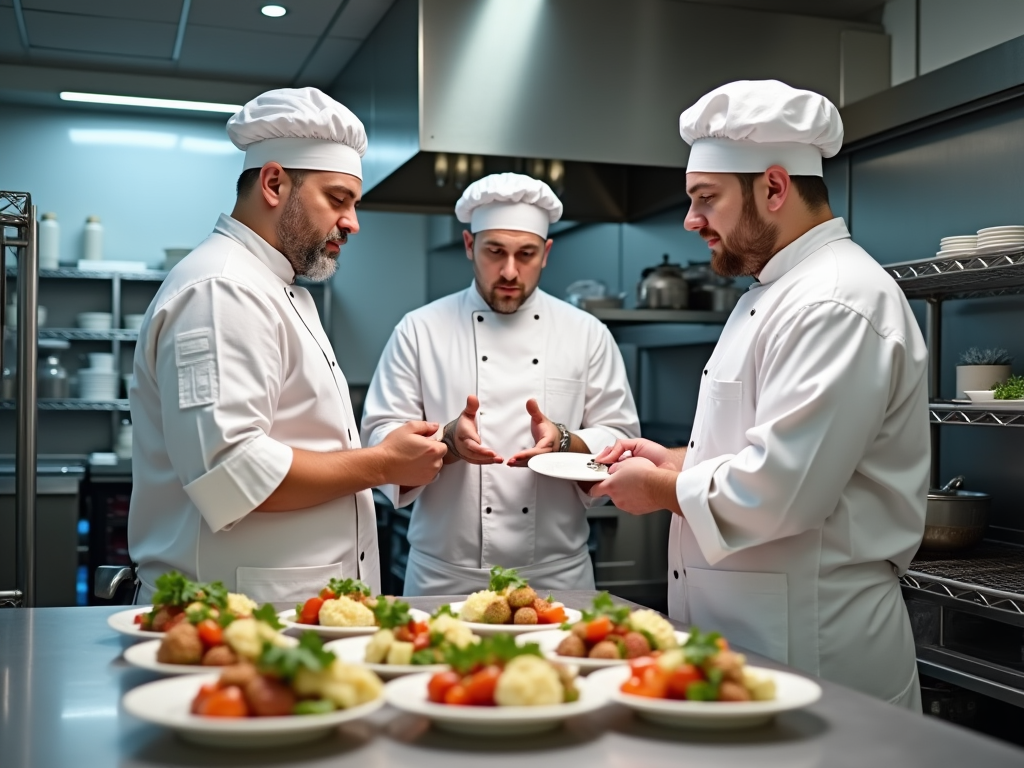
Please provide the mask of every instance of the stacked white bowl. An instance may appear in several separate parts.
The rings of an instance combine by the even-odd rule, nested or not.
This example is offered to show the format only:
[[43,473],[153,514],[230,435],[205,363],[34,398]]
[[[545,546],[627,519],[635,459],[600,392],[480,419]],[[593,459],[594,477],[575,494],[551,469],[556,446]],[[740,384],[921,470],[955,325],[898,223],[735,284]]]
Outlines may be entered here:
[[977,249],[982,253],[989,253],[1008,252],[1024,250],[1024,226],[1018,225],[985,228],[978,231]]
[[951,236],[940,239],[940,251],[936,254],[939,256],[951,256],[962,255],[975,250],[978,245],[978,235],[966,235],[964,236]]
[[121,382],[119,373],[114,369],[114,355],[110,353],[89,353],[90,367],[78,370],[79,398],[87,400],[117,400],[118,390]]
[[123,318],[123,328],[130,330],[140,330],[145,314],[125,314]]
[[113,317],[110,312],[84,312],[78,314],[76,320],[79,328],[87,330],[111,330]]

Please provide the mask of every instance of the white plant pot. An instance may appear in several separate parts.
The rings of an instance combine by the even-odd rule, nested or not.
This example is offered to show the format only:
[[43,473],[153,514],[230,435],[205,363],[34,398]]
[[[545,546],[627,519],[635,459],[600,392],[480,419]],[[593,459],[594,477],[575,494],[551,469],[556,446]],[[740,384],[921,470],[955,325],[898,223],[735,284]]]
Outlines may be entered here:
[[1008,380],[1012,373],[1010,365],[961,365],[956,367],[956,386],[958,399],[967,399],[966,391],[973,390],[990,390],[994,388],[994,384],[1001,384]]

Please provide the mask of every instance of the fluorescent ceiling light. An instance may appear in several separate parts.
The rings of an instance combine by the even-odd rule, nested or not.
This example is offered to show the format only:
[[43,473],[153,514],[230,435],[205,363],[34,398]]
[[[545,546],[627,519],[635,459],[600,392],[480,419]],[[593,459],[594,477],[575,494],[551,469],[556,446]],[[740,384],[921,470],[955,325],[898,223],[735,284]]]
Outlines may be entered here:
[[235,113],[241,109],[241,105],[193,101],[100,94],[73,92],[60,92],[60,99],[67,101],[145,107],[224,113]]
[[266,16],[273,18],[278,18],[283,16],[287,13],[287,9],[279,5],[266,5],[261,8],[261,13]]

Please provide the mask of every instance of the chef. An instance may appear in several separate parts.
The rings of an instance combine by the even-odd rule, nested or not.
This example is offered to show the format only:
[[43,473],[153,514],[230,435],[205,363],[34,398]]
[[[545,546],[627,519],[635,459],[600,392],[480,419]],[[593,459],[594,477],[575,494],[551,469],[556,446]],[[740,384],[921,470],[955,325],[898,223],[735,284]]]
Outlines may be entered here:
[[531,456],[556,451],[596,453],[620,439],[639,436],[638,419],[619,350],[606,327],[592,316],[537,289],[552,246],[547,228],[561,217],[562,204],[547,184],[524,175],[508,173],[488,176],[469,185],[455,207],[459,220],[470,225],[462,237],[475,277],[470,287],[405,315],[388,342],[367,394],[362,425],[364,443],[376,446],[409,419],[445,423],[441,436],[449,448],[440,476],[431,484],[386,484],[382,489],[397,508],[415,502],[408,534],[411,547],[405,579],[405,595],[466,594],[486,587],[491,566],[515,567],[539,589],[594,589],[594,577],[587,547],[586,507],[594,503],[572,482],[538,475],[525,467]]
[[228,136],[246,155],[232,215],[221,215],[211,235],[169,273],[145,315],[136,349],[130,401],[134,426],[133,487],[128,526],[129,547],[141,583],[137,602],[149,602],[157,576],[173,568],[196,580],[217,580],[259,602],[291,603],[317,593],[330,578],[361,578],[376,593],[380,587],[375,515],[370,488],[381,483],[422,484],[436,476],[447,448],[431,437],[437,424],[401,424],[375,448],[361,448],[346,381],[308,291],[295,283],[297,275],[324,281],[334,273],[341,246],[359,229],[355,209],[361,197],[361,158],[367,145],[363,126],[352,112],[314,88],[272,90],[253,99],[227,122]]
[[713,269],[726,276],[751,275],[757,280],[736,306],[701,377],[696,416],[688,448],[669,450],[647,440],[624,440],[596,459],[613,463],[609,479],[591,487],[592,494],[607,494],[621,508],[638,515],[666,507],[674,512],[669,544],[669,607],[673,618],[721,633],[740,646],[907,708],[921,710],[914,644],[898,581],[922,540],[930,462],[926,385],[926,349],[913,314],[899,288],[870,255],[852,241],[844,221],[830,213],[821,160],[838,152],[844,131],[836,108],[825,97],[774,81],[729,83],[707,94],[680,116],[680,134],[692,147],[685,178],[691,206],[684,224],[708,242]]

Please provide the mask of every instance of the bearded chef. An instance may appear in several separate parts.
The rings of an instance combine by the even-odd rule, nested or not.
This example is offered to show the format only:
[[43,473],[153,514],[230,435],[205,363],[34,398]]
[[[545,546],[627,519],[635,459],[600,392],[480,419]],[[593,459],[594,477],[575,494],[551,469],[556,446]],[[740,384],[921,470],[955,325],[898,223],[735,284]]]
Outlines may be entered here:
[[669,606],[673,618],[724,634],[739,646],[913,710],[921,710],[913,636],[898,581],[922,541],[930,456],[926,387],[926,348],[908,303],[892,279],[851,237],[843,220],[830,213],[821,160],[836,154],[842,144],[843,126],[834,104],[817,94],[770,81],[730,83],[709,93],[680,116],[680,134],[692,147],[685,178],[691,206],[684,225],[707,240],[714,270],[726,276],[752,275],[757,281],[736,306],[701,377],[695,421],[689,448],[669,450],[647,440],[623,440],[596,460],[612,463],[610,478],[592,487],[591,493],[609,495],[618,507],[638,515],[666,507],[674,512],[669,545]]
[[409,419],[445,423],[442,436],[449,449],[440,475],[432,484],[389,484],[382,489],[397,508],[414,503],[408,536],[411,545],[405,581],[405,595],[464,594],[486,587],[491,566],[514,567],[540,589],[594,589],[594,577],[587,547],[586,507],[594,503],[574,483],[541,476],[524,468],[532,456],[553,451],[598,452],[620,439],[639,436],[639,423],[620,352],[606,327],[592,316],[537,289],[552,246],[547,228],[561,217],[562,204],[547,184],[524,175],[508,173],[488,176],[469,185],[455,207],[459,220],[471,226],[464,233],[465,252],[473,267],[474,281],[468,288],[408,314],[395,329],[379,363],[365,401],[363,440],[376,446]]
[[251,101],[227,122],[228,135],[246,155],[232,215],[221,215],[211,235],[169,273],[145,315],[135,353],[131,408],[134,426],[133,489],[128,523],[129,549],[138,566],[139,602],[149,602],[157,576],[172,569],[202,581],[217,580],[259,602],[293,602],[317,593],[330,578],[359,577],[376,592],[380,589],[375,513],[370,488],[381,483],[426,483],[438,473],[446,448],[432,437],[437,424],[401,424],[374,448],[361,448],[347,384],[308,290],[296,284],[297,275],[322,282],[334,273],[341,246],[359,230],[355,208],[361,197],[361,158],[367,146],[363,126],[352,112],[314,88],[270,90]]

